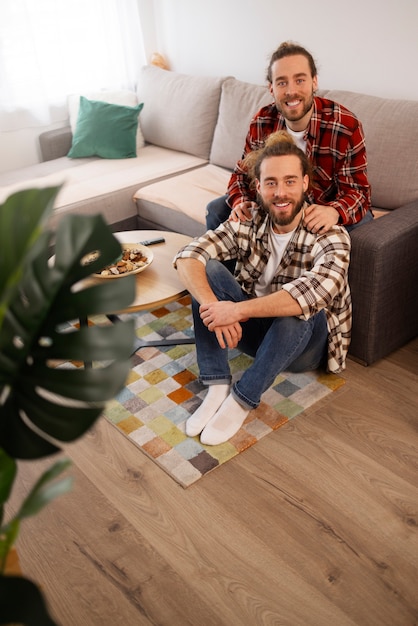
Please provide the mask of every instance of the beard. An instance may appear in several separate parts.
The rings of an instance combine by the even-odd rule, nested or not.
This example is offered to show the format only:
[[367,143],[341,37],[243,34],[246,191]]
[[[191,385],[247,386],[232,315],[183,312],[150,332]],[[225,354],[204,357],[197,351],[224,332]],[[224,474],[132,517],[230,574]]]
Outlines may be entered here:
[[[286,120],[289,121],[296,122],[304,118],[306,114],[310,111],[313,106],[314,96],[314,91],[312,91],[310,98],[306,102],[303,108],[301,113],[299,115],[295,110],[294,112],[290,111],[285,111],[281,106],[280,102],[276,101],[276,107]],[[286,98],[286,100],[290,100],[293,98]]]
[[303,194],[298,201],[296,201],[286,197],[282,197],[276,198],[274,202],[279,203],[283,203],[287,202],[293,204],[293,209],[290,214],[284,215],[277,214],[271,206],[272,202],[267,204],[263,199],[259,193],[258,196],[258,202],[261,208],[264,212],[270,216],[272,223],[278,226],[286,226],[292,223],[295,218],[300,212],[305,204],[305,199]]

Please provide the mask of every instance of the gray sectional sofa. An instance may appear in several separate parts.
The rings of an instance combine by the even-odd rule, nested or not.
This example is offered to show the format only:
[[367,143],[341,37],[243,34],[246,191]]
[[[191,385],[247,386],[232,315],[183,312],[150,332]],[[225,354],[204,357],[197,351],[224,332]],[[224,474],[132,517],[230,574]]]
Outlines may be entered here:
[[[145,103],[139,118],[144,143],[135,158],[110,160],[96,157],[70,159],[66,156],[72,141],[71,126],[45,133],[39,139],[44,163],[0,175],[0,202],[16,189],[65,183],[57,199],[53,220],[56,224],[68,211],[86,214],[102,213],[112,229],[149,228],[175,231],[194,236],[205,231],[205,208],[209,201],[225,193],[231,171],[242,152],[249,121],[256,111],[272,99],[266,87],[249,84],[231,77],[201,77],[185,75],[146,65],[139,78],[136,101]],[[350,356],[367,366],[398,348],[416,335],[418,330],[418,102],[381,98],[347,91],[321,90],[319,94],[342,103],[358,115],[363,124],[367,145],[372,198],[376,220],[353,231],[350,279],[353,301],[353,329]]]

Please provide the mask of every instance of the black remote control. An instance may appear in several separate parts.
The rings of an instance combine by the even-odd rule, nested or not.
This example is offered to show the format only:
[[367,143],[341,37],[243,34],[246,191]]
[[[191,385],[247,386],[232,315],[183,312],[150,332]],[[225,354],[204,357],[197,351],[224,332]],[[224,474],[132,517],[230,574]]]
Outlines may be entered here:
[[151,245],[165,242],[165,239],[162,237],[158,237],[158,238],[146,240],[139,242],[142,245],[147,246]]

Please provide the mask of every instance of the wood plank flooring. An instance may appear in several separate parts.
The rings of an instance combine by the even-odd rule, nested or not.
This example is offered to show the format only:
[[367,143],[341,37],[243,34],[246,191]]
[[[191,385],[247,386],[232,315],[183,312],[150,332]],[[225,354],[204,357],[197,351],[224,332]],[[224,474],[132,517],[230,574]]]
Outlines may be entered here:
[[[368,369],[349,360],[345,386],[185,491],[102,418],[86,437],[66,448],[65,455],[73,460],[74,489],[23,525],[18,546],[23,573],[41,584],[54,615],[61,626],[189,626],[418,626],[418,343],[418,339]],[[21,464],[11,510],[51,460]]]

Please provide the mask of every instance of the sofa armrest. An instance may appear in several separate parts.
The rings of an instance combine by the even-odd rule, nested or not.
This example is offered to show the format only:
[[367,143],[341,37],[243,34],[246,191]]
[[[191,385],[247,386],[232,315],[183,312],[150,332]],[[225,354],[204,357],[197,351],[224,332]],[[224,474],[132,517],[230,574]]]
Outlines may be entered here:
[[416,336],[418,332],[418,257],[417,252],[418,230],[418,199],[350,232],[352,245],[349,279],[353,303],[353,325],[352,338],[349,352],[354,359],[368,365],[397,349]]
[[72,144],[72,133],[70,125],[62,128],[46,131],[40,134],[39,139],[40,148],[42,161],[47,161],[66,156],[70,149]]

